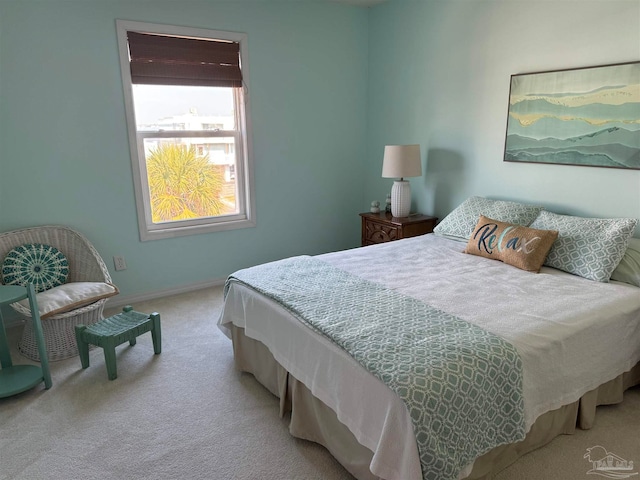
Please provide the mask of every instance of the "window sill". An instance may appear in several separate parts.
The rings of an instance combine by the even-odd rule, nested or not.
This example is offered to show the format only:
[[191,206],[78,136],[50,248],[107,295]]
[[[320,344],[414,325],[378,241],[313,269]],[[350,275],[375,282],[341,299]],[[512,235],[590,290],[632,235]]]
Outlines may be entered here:
[[174,226],[165,229],[143,230],[140,231],[140,237],[141,241],[146,241],[200,234],[255,227],[257,223],[252,219],[243,219],[241,220],[229,221],[213,224],[185,226],[178,227]]

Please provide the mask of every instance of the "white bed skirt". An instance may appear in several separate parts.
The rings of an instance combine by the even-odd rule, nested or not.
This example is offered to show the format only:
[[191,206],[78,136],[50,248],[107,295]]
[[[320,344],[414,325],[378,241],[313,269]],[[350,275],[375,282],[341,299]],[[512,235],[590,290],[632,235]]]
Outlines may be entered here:
[[[368,469],[374,454],[359,443],[349,429],[339,421],[334,411],[314,396],[308,388],[289,373],[278,363],[265,345],[245,335],[243,328],[228,324],[231,331],[236,365],[239,370],[253,374],[258,381],[280,399],[280,415],[291,414],[289,429],[293,436],[321,444],[353,475],[360,480],[379,479]],[[640,383],[640,362],[631,370],[587,393],[577,401],[544,414],[537,419],[524,440],[518,443],[497,447],[476,460],[470,474],[464,478],[471,480],[488,480],[527,453],[546,444],[559,435],[573,433],[576,428],[589,429],[593,425],[598,405],[622,403],[624,390]]]

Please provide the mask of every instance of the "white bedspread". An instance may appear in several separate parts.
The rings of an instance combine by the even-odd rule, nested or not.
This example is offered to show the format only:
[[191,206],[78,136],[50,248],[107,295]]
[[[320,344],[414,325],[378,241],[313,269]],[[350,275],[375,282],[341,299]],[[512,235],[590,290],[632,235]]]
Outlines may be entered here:
[[[621,283],[598,283],[545,267],[539,274],[529,273],[496,261],[461,253],[466,244],[429,234],[399,241],[321,255],[321,259],[363,278],[377,282],[480,326],[506,339],[518,349],[523,361],[526,424],[528,429],[541,414],[575,401],[588,391],[628,370],[640,360],[640,289]],[[247,335],[265,344],[279,363],[304,384],[321,400],[335,411],[341,422],[348,426],[360,443],[374,452],[371,471],[384,479],[421,479],[420,464],[409,416],[401,399],[330,341],[318,335],[274,303],[247,288],[233,283],[219,321],[220,328],[228,334],[224,325],[231,322],[244,329]]]

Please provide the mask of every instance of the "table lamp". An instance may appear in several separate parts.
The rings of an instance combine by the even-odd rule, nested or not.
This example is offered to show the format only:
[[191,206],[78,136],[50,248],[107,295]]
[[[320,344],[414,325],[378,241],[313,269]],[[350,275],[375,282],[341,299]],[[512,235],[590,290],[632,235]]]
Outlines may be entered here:
[[416,144],[414,145],[389,145],[385,146],[383,161],[382,178],[400,178],[394,182],[391,192],[391,212],[394,217],[405,217],[409,215],[411,203],[411,191],[409,181],[403,179],[406,177],[415,177],[422,176],[420,152],[420,146]]

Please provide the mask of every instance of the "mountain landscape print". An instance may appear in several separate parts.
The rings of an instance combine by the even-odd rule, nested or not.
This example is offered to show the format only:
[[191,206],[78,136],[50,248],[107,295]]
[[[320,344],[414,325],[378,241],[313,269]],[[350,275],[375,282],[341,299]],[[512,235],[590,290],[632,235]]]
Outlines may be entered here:
[[640,169],[640,62],[551,72],[512,75],[509,99],[509,106],[504,161],[542,163]]

